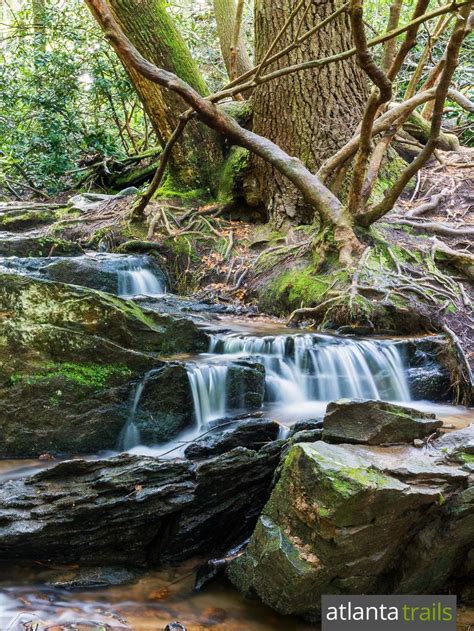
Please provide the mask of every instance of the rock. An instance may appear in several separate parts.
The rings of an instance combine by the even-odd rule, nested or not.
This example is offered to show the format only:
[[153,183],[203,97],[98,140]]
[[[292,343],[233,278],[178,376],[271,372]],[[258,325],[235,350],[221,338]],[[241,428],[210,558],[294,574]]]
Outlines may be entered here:
[[143,443],[151,445],[164,442],[170,440],[193,423],[193,402],[191,389],[187,372],[185,365],[178,363],[170,363],[153,371],[146,377],[138,408],[134,418],[134,423],[140,432],[140,437]]
[[146,312],[130,302],[92,290],[39,280],[13,274],[0,273],[0,313],[9,315],[0,320],[0,457],[36,457],[40,454],[92,453],[117,447],[118,436],[129,415],[132,393],[142,375],[153,367],[164,367],[159,356],[182,352],[200,352],[208,347],[208,336],[187,319]]
[[13,233],[0,232],[0,256],[11,257],[11,256],[22,257],[45,257],[54,255],[59,256],[73,256],[84,253],[82,248],[76,243],[48,235],[38,233],[33,232],[17,234]]
[[220,428],[219,426],[211,433],[199,440],[194,442],[186,448],[185,453],[186,457],[193,459],[198,459],[220,454],[224,453],[238,447],[244,447],[258,451],[268,443],[274,441],[278,438],[280,426],[274,421],[263,418],[258,418],[238,421],[237,421],[229,427]]
[[403,349],[406,358],[407,370],[406,374],[412,400],[422,400],[442,402],[450,402],[453,398],[451,373],[447,366],[451,353],[446,339],[441,336],[431,336],[398,343]]
[[[467,495],[474,494],[474,486],[467,488],[468,474],[457,467],[445,465],[426,454],[410,447],[381,448],[356,445],[333,445],[320,441],[313,444],[295,444],[285,459],[281,475],[261,516],[244,554],[231,563],[227,573],[231,581],[245,594],[257,594],[264,602],[283,614],[296,614],[312,620],[320,618],[321,596],[325,594],[436,593],[446,590],[474,541],[474,519],[467,520],[473,508]],[[449,534],[438,540],[443,526]],[[433,546],[443,552],[434,555]]]
[[70,590],[81,590],[95,588],[99,588],[129,584],[135,582],[141,575],[141,573],[131,569],[119,567],[85,567],[74,570],[70,570],[62,572],[55,572],[54,576],[49,577],[46,584],[56,588],[60,588]]
[[323,429],[307,429],[309,430],[304,430],[294,433],[289,437],[287,445],[290,446],[297,443],[306,442],[315,442],[322,439],[323,435]]
[[178,621],[174,621],[170,623],[164,628],[164,631],[187,631],[185,625],[184,625]]
[[376,445],[403,443],[410,443],[417,438],[422,438],[430,435],[442,426],[442,421],[437,420],[435,415],[380,401],[354,401],[342,400],[328,405],[324,422],[323,436],[325,441],[339,443],[348,443]]
[[137,567],[186,559],[201,555],[219,555],[250,535],[258,516],[269,496],[271,482],[280,454],[280,444],[273,443],[258,451],[242,448],[196,463],[186,460],[175,461],[125,454],[104,460],[69,460],[29,477],[0,483],[0,554],[3,560],[19,559],[94,565]]
[[253,361],[242,361],[233,362],[228,371],[226,388],[227,392],[227,407],[231,410],[249,410],[260,409],[263,403],[265,391],[265,370],[262,365]]
[[444,433],[434,444],[434,447],[441,453],[446,460],[456,462],[461,464],[474,466],[474,424],[471,424],[467,427],[457,431]]
[[49,224],[54,222],[56,218],[56,214],[55,210],[44,208],[37,209],[33,208],[19,208],[0,213],[0,229],[3,229],[14,232],[32,228],[36,226]]
[[149,256],[139,257],[114,255],[96,254],[98,255],[69,258],[63,258],[46,264],[41,270],[42,275],[51,280],[83,286],[112,293],[118,294],[120,287],[120,272],[125,272],[136,269],[143,269],[152,274],[162,285],[166,287],[166,280],[164,274],[157,265],[154,257]]
[[414,447],[419,449],[424,447],[425,446],[425,442],[421,439],[416,439],[413,441]]
[[310,420],[306,420],[298,421],[291,426],[290,433],[290,437],[297,433],[308,430],[314,430],[323,428],[323,420]]

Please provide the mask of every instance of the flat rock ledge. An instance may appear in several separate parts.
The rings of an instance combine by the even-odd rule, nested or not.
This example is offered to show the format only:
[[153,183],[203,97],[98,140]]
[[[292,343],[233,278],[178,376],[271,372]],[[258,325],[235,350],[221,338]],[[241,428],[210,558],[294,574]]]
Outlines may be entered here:
[[[270,493],[272,479],[280,458],[281,441],[267,441],[256,448],[237,447],[223,454],[200,460],[161,460],[150,457],[124,454],[104,460],[68,460],[26,478],[3,481],[0,485],[0,555],[3,560],[50,560],[62,563],[79,562],[83,565],[143,567],[182,560],[198,555],[219,554],[249,536]],[[269,423],[263,423],[264,434],[268,435]]]

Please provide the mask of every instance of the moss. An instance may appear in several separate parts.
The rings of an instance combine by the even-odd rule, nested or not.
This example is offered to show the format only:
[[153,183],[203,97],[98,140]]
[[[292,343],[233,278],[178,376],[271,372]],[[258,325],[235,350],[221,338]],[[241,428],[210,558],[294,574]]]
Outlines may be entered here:
[[157,191],[154,197],[156,199],[162,198],[165,199],[179,199],[185,201],[193,201],[206,199],[208,196],[208,192],[203,189],[198,189],[190,190],[179,186],[171,174],[168,174],[162,185]]
[[241,147],[232,147],[229,155],[224,165],[220,176],[218,196],[219,201],[226,202],[231,200],[243,194],[243,177],[249,166],[250,154],[248,150]]
[[323,301],[331,287],[342,286],[348,279],[348,273],[344,270],[339,270],[329,275],[315,272],[314,267],[310,265],[304,268],[287,270],[283,272],[272,281],[261,298],[261,309],[269,308],[273,312],[277,306],[277,312],[286,313],[303,306],[308,307],[316,305]]
[[[406,165],[405,161],[394,151],[390,151],[384,160],[370,198],[369,202],[372,204],[377,204],[382,200],[386,192],[391,189],[399,177]],[[410,191],[415,186],[416,178],[412,178],[408,184],[405,190]]]
[[23,375],[16,373],[10,377],[10,381],[13,385],[19,382],[23,382],[31,385],[42,381],[54,379],[59,377],[71,382],[80,387],[98,390],[105,388],[110,380],[115,377],[130,377],[133,373],[126,365],[107,365],[90,363],[86,364],[78,364],[70,362],[61,363],[53,362],[46,362],[36,373],[29,375]]
[[8,213],[0,217],[0,226],[7,228],[15,226],[21,226],[27,224],[39,224],[54,220],[54,217],[51,212],[46,210],[42,211],[32,211],[26,211],[20,214],[12,212],[12,214]]

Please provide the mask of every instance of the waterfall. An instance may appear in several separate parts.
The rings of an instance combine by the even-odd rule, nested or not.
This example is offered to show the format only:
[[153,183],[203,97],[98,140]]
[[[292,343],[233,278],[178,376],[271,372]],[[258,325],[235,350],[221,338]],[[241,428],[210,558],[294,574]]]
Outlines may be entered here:
[[[195,414],[199,427],[205,426],[208,421],[225,417],[229,411],[226,405],[226,384],[228,368],[233,360],[250,357],[265,367],[266,390],[265,399],[268,404],[297,404],[301,407],[304,403],[319,402],[326,404],[330,401],[341,399],[370,399],[407,402],[411,400],[404,363],[399,346],[387,340],[372,340],[334,337],[317,334],[283,335],[261,337],[233,334],[229,335],[216,335],[211,338],[208,359],[219,360],[220,364],[204,363],[188,365],[188,373],[192,390]],[[222,363],[223,358],[229,361],[227,365]]]
[[343,398],[409,401],[410,397],[403,361],[398,346],[387,340],[362,340],[346,338],[339,338],[317,334],[289,335],[258,337],[234,335],[228,336],[213,336],[209,352],[235,356],[250,356],[265,366],[266,372],[267,399],[272,402],[277,401],[291,402],[318,401],[327,402]]
[[126,298],[132,297],[140,295],[147,296],[159,296],[165,294],[165,287],[161,281],[154,275],[152,271],[136,264],[130,264],[129,268],[117,271],[118,283],[118,292],[119,296]]
[[213,364],[188,364],[187,369],[193,399],[197,428],[200,429],[206,425],[210,421],[224,417],[226,412],[226,393],[228,366],[223,364],[219,365]]
[[136,416],[143,392],[149,377],[154,374],[157,370],[152,370],[146,373],[141,382],[137,385],[132,398],[127,420],[119,436],[118,445],[119,450],[123,451],[127,451],[140,444],[141,442],[140,431],[135,422]]

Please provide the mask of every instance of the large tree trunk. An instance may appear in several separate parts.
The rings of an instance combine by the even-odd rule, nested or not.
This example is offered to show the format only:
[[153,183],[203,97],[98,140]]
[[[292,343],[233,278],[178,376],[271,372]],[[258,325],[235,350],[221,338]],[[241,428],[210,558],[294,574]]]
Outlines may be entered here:
[[[207,87],[184,41],[166,10],[164,0],[109,0],[110,9],[127,37],[144,57],[158,66],[176,74],[182,78],[201,94],[207,94]],[[216,170],[215,164],[220,158],[219,145],[213,133],[203,125],[194,121],[188,124],[181,141],[174,149],[170,163],[170,173],[177,184],[192,188],[212,188]],[[149,116],[161,144],[165,145],[176,127],[180,116],[187,108],[183,100],[173,91],[165,90],[142,76],[123,56],[121,59]]]
[[[349,140],[361,118],[368,91],[366,79],[353,57],[342,62],[334,63],[322,68],[296,73],[259,86],[254,92],[254,132],[270,139],[291,155],[299,157],[310,170],[314,171]],[[254,173],[261,191],[261,197],[274,224],[279,227],[285,224],[295,224],[312,222],[314,209],[309,208],[293,185],[270,165],[257,158],[254,161]],[[351,48],[353,44],[348,14],[344,13],[326,25],[298,49],[278,61],[271,69],[299,63],[305,60],[326,57]],[[262,60],[269,46],[284,24],[296,3],[291,0],[255,0],[256,63]],[[342,4],[336,0],[312,0],[301,33],[320,22],[334,12]],[[283,49],[294,41],[300,22],[302,12],[300,12],[281,40],[276,50]]]
[[[235,0],[214,0],[214,9],[221,50],[229,77],[231,73],[231,47],[234,30],[236,14],[236,4]],[[236,58],[236,66],[237,76],[244,74],[253,68],[248,53],[248,46],[247,41],[242,28],[239,40]]]

